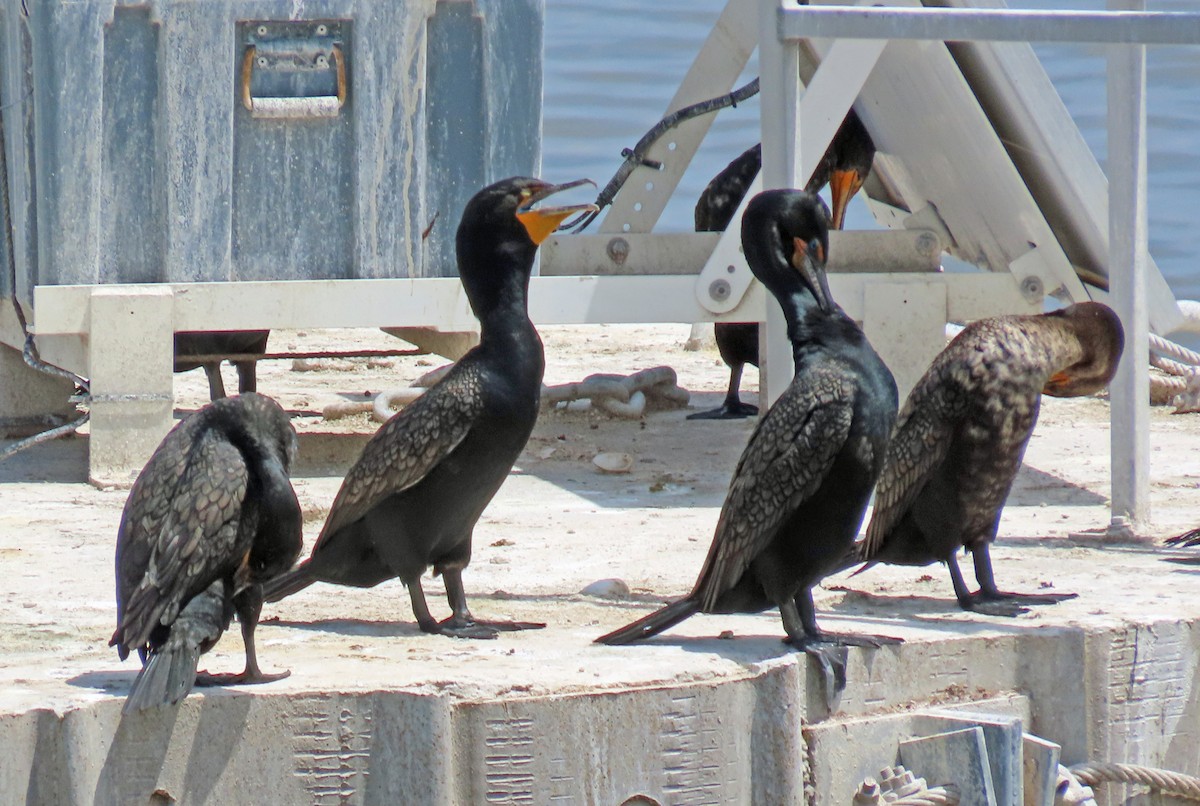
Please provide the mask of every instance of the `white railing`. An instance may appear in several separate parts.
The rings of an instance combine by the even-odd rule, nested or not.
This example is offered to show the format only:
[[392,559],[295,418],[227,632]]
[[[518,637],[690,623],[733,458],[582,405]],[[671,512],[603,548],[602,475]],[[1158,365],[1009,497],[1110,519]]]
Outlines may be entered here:
[[[1085,12],[905,7],[800,6],[789,0],[759,0],[764,186],[795,187],[811,172],[813,162],[797,143],[801,125],[797,70],[800,39],[821,37],[852,40],[1023,41],[1112,44],[1108,56],[1109,275],[1112,303],[1125,327],[1127,348],[1112,387],[1112,514],[1139,523],[1149,519],[1149,485],[1148,318],[1145,294],[1148,257],[1146,203],[1146,45],[1200,43],[1200,13],[1145,13],[1143,0],[1111,1],[1110,10]],[[772,349],[768,358],[768,376],[775,385],[790,376],[786,350]],[[767,321],[770,345],[783,344],[781,317],[773,310]],[[809,88],[816,87],[820,78],[815,76]]]

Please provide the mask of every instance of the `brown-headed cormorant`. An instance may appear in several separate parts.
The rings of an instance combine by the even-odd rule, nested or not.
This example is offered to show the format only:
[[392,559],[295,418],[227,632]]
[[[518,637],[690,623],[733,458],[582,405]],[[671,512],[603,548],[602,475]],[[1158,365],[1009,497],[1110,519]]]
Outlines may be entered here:
[[[846,206],[861,187],[871,168],[875,152],[873,140],[852,108],[831,141],[827,150],[806,186],[808,192],[815,194],[828,183],[831,189],[833,229],[842,229]],[[695,207],[695,232],[721,232],[725,230],[761,167],[761,143],[741,154],[716,176],[705,189]],[[739,395],[740,381],[745,364],[759,365],[759,327],[757,323],[717,322],[714,327],[715,340],[721,358],[730,368],[730,380],[725,400],[719,408],[689,415],[687,419],[734,419],[758,414],[757,406],[741,402]]]
[[[1123,346],[1123,331],[1117,315],[1103,303],[1085,302],[1041,315],[1005,316],[976,321],[960,332],[937,358],[909,395],[891,439],[866,537],[855,553],[855,562],[919,565],[946,562],[961,608],[1010,617],[1026,610],[1021,604],[1048,604],[1072,597],[1076,594],[1024,595],[997,590],[988,549],[996,536],[1002,511],[1038,417],[1041,394],[1068,397],[1092,394],[1106,387],[1115,373]],[[972,551],[979,592],[969,592],[954,554],[962,547]]]
[[774,189],[755,196],[748,206],[741,225],[743,247],[750,269],[782,305],[793,352],[796,377],[754,429],[735,471],[707,558],[691,594],[629,625],[595,640],[617,646],[656,634],[696,613],[756,612],[779,607],[788,642],[817,656],[829,677],[830,661],[820,645],[879,645],[869,638],[823,633],[816,624],[811,588],[838,566],[853,543],[882,464],[887,441],[897,413],[897,390],[892,376],[857,325],[831,300],[824,270],[828,241],[828,215],[822,201],[807,192]]
[[[533,178],[510,178],[479,191],[466,205],[457,234],[458,270],[471,307],[481,323],[480,341],[441,381],[383,425],[348,472],[309,559],[267,587],[267,599],[273,602],[319,581],[367,588],[397,576],[408,588],[414,615],[422,631],[471,638],[495,638],[496,628],[519,629],[545,625],[476,622],[467,606],[461,575],[470,560],[472,534],[476,522],[508,474],[527,441],[537,417],[544,362],[542,343],[527,313],[528,286],[537,247],[569,214],[594,208],[593,204],[534,209],[537,202],[586,180],[555,186]],[[430,566],[444,577],[452,617],[439,623],[429,611],[419,577]]]
[[[182,372],[202,367],[208,379],[211,401],[223,398],[226,394],[220,370],[220,361],[195,361],[192,356],[232,354],[265,354],[270,331],[213,331],[209,332],[181,332],[174,335],[175,372]],[[238,374],[240,393],[256,392],[256,360],[240,360],[233,362]]]
[[[134,682],[125,707],[127,711],[174,703],[186,696],[194,684],[268,683],[288,674],[264,674],[257,665],[254,634],[262,604],[261,583],[290,568],[302,548],[302,514],[287,473],[297,450],[297,438],[286,413],[270,398],[250,393],[210,403],[176,426],[164,439],[134,483],[124,510],[118,534],[116,557],[118,627],[111,639],[123,660],[135,648],[146,664]],[[237,612],[245,644],[246,665],[242,674],[196,676],[199,657],[216,643]]]

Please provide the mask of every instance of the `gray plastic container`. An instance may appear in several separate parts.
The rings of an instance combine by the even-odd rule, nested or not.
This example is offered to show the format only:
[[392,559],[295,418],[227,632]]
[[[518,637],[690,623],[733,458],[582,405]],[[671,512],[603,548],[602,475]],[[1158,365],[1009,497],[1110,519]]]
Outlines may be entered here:
[[[540,160],[543,3],[539,0],[151,0],[137,3],[106,0],[3,0],[0,4],[0,112],[7,172],[8,214],[0,251],[0,297],[15,294],[28,306],[36,285],[445,276],[454,275],[454,234],[462,207],[479,187],[508,175],[537,173]],[[423,244],[421,234],[438,217]]]

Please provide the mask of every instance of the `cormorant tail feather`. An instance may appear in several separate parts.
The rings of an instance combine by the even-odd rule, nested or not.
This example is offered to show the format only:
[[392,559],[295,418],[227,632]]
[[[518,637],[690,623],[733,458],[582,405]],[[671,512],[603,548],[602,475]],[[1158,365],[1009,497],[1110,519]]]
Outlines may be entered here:
[[595,639],[595,642],[613,646],[626,644],[655,635],[681,622],[699,611],[699,602],[692,598],[685,598],[674,602],[626,626]]

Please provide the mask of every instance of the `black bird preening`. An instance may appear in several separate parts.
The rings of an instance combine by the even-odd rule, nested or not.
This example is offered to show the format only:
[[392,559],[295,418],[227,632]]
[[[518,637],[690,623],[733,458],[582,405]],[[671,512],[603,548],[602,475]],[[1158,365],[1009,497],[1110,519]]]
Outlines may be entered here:
[[[199,356],[230,354],[253,354],[260,355],[265,354],[270,331],[213,331],[209,332],[181,332],[174,335],[174,371],[178,373],[203,367],[209,384],[210,400],[216,400],[227,396],[220,370],[220,360],[195,360]],[[236,369],[239,381],[239,393],[256,392],[256,360],[241,359],[232,362]]]
[[[382,426],[345,477],[309,559],[266,587],[268,601],[276,601],[319,581],[368,588],[398,577],[407,587],[420,630],[470,638],[496,638],[496,629],[524,629],[545,625],[476,621],[468,610],[461,574],[470,561],[472,533],[478,519],[506,477],[528,439],[537,418],[544,361],[542,343],[527,313],[528,286],[537,247],[569,214],[594,209],[594,205],[534,208],[540,200],[589,180],[554,185],[531,178],[510,178],[483,189],[466,205],[457,234],[458,269],[472,309],[481,322],[480,342],[437,384]],[[429,611],[419,577],[429,566],[444,577],[452,617],[439,623]]]
[[[1116,371],[1123,346],[1123,331],[1117,315],[1102,303],[1086,302],[1041,315],[993,317],[972,323],[954,338],[912,390],[898,419],[878,487],[874,511],[863,543],[856,549],[854,562],[923,565],[946,562],[961,608],[1010,617],[1026,610],[1021,604],[1047,604],[1074,597],[1075,593],[1030,595],[1002,592],[995,587],[989,549],[997,534],[1001,513],[1037,420],[1042,394],[1068,398],[1095,393],[1108,385]],[[955,556],[960,547],[971,550],[980,591],[971,593],[965,584]]]
[[[258,667],[253,636],[262,604],[261,583],[292,566],[302,547],[302,515],[287,473],[297,450],[297,438],[285,411],[272,399],[251,393],[213,402],[177,425],[164,439],[134,483],[125,507],[118,535],[116,558],[118,626],[111,640],[123,660],[135,648],[145,664],[128,694],[126,712],[177,702],[186,696],[194,684],[260,683],[280,679],[289,673],[265,674]],[[216,643],[237,612],[245,644],[246,665],[242,674],[196,676],[199,657]]]
[[[847,204],[859,190],[870,171],[876,149],[872,139],[856,113],[851,109],[831,141],[827,150],[806,186],[808,192],[815,194],[828,183],[831,191],[832,229],[842,229]],[[761,143],[740,155],[716,176],[704,190],[695,207],[695,232],[721,232],[726,229],[742,200],[761,168]],[[716,409],[688,415],[688,419],[736,419],[758,414],[757,406],[740,402],[739,391],[741,377],[745,364],[759,365],[759,332],[757,323],[719,322],[714,327],[715,340],[721,358],[730,368],[730,379],[725,402]]]
[[829,658],[820,649],[822,644],[879,646],[869,638],[823,633],[816,624],[811,588],[837,568],[854,541],[879,472],[897,408],[897,390],[891,374],[857,325],[831,300],[823,267],[829,242],[827,213],[819,198],[798,190],[779,190],[760,193],[749,204],[742,222],[742,241],[749,267],[783,307],[794,357],[795,378],[754,430],[734,474],[707,558],[691,594],[627,626],[595,640],[616,646],[654,635],[696,613],[758,612],[778,606],[789,643],[817,655],[829,675]]

